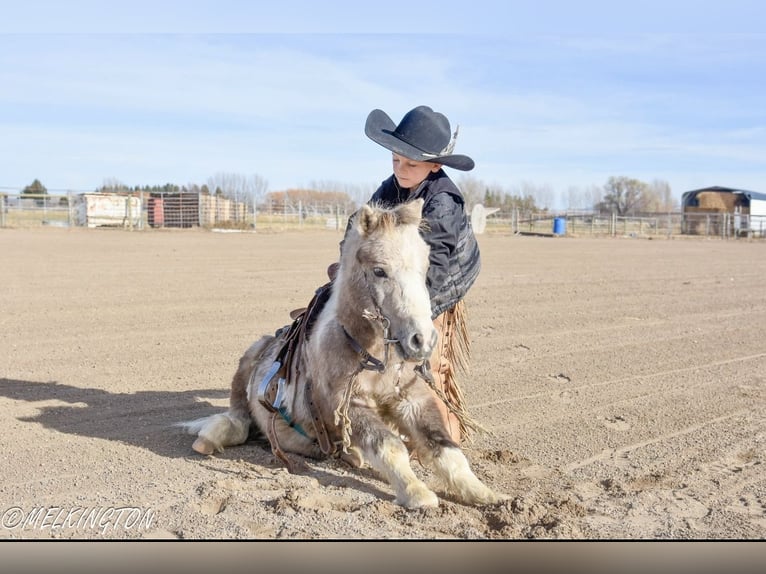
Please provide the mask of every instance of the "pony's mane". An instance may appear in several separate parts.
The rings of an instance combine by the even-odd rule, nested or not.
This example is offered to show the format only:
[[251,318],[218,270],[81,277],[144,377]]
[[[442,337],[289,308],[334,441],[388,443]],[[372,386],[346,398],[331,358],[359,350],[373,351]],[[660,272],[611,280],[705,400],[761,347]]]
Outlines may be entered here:
[[417,199],[412,201],[400,204],[394,208],[389,208],[380,203],[366,204],[357,214],[358,221],[364,232],[368,233],[376,229],[385,232],[389,231],[398,226],[403,225],[419,225],[421,230],[426,228],[426,223],[422,216],[422,211],[423,199]]

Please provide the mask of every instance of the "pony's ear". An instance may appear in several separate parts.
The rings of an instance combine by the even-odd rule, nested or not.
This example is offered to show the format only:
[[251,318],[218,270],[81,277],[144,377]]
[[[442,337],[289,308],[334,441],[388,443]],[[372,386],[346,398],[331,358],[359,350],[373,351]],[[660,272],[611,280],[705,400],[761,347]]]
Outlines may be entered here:
[[379,214],[371,207],[367,204],[364,204],[360,210],[357,219],[357,223],[362,234],[365,235],[374,229],[378,224]]
[[402,204],[397,209],[398,220],[400,224],[409,224],[418,225],[422,217],[422,209],[425,201],[421,198],[418,198]]

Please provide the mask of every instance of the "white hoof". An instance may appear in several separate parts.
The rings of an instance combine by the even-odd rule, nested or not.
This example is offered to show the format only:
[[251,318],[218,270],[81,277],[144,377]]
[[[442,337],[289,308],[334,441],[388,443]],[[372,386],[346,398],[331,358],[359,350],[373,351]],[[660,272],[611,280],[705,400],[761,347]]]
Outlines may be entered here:
[[407,508],[413,509],[422,508],[433,508],[438,507],[438,498],[436,494],[425,486],[424,483],[418,484],[410,485],[403,494],[397,497],[396,503]]
[[506,494],[498,493],[483,485],[481,487],[475,488],[464,496],[463,502],[467,504],[480,505],[487,505],[500,503],[511,498]]
[[206,438],[202,437],[198,437],[194,442],[191,448],[198,453],[204,455],[212,455],[218,450],[212,442]]
[[511,499],[511,497],[505,494],[489,490],[488,494],[477,504],[496,504],[507,501]]

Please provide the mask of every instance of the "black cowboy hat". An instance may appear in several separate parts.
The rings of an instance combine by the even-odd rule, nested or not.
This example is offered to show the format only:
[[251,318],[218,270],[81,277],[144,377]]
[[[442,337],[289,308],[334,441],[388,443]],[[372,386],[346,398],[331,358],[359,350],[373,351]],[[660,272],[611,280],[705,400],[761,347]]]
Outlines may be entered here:
[[373,110],[368,116],[365,127],[365,135],[388,150],[412,160],[437,163],[463,171],[468,171],[474,168],[474,161],[466,155],[452,154],[458,130],[452,135],[449,121],[443,114],[433,111],[429,106],[419,106],[406,113],[397,127],[386,113],[378,109]]

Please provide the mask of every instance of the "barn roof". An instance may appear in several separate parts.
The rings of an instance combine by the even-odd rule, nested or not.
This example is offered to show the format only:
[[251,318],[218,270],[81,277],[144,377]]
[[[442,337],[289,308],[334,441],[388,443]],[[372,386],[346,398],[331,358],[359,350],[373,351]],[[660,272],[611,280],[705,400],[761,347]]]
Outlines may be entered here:
[[745,195],[748,199],[753,200],[753,199],[757,200],[766,201],[766,193],[763,193],[745,190],[737,190],[733,193],[739,193]]
[[703,188],[687,191],[682,194],[682,205],[688,205],[689,200],[695,197],[699,192],[725,192],[744,195],[749,200],[753,200],[766,201],[766,193],[757,192],[753,191],[727,187],[719,186],[711,186]]

